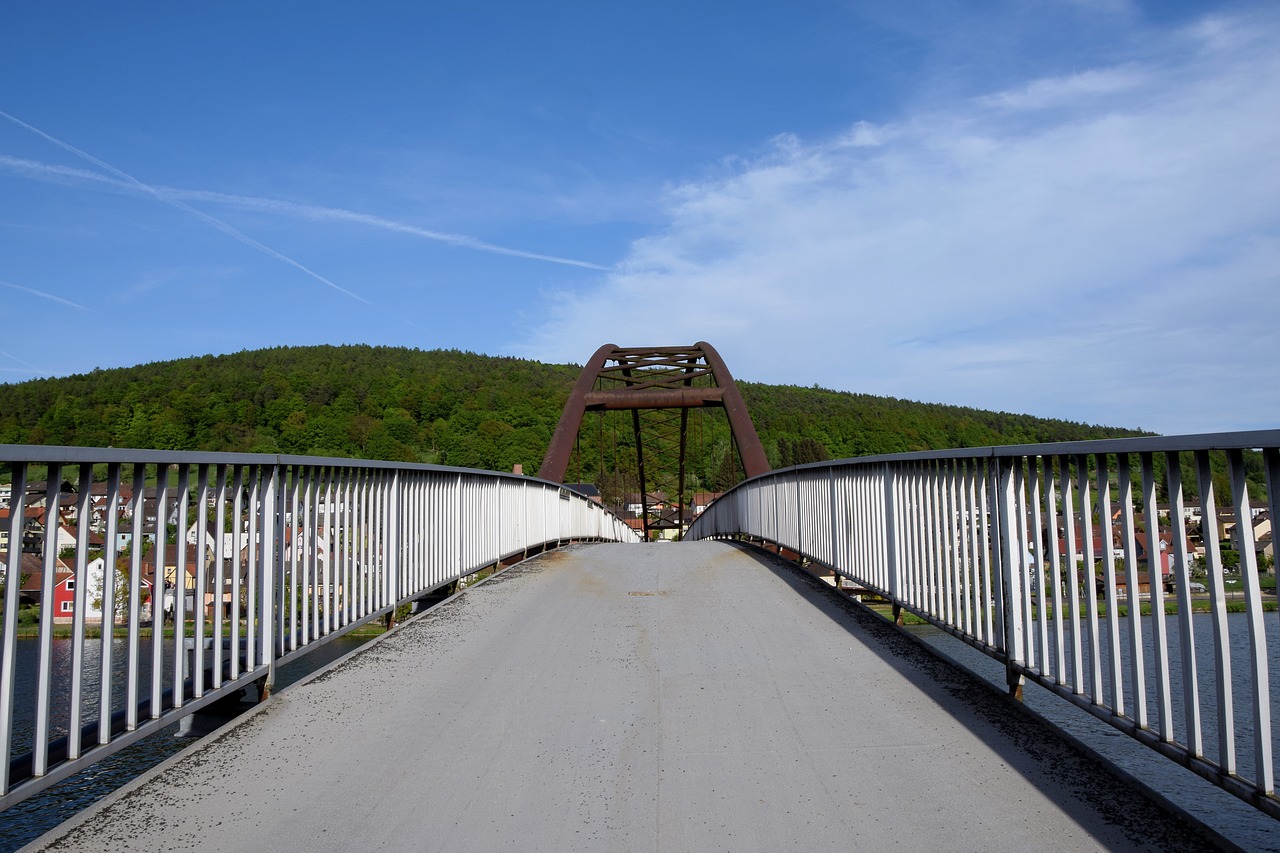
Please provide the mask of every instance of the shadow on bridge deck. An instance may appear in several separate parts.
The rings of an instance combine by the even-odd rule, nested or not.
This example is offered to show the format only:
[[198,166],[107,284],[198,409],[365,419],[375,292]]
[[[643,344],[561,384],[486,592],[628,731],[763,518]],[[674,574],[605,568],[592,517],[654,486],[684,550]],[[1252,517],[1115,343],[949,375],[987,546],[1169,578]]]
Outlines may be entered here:
[[551,552],[500,574],[277,696],[251,716],[158,768],[35,844],[53,850],[255,849],[572,850],[729,850],[972,849],[976,850],[1203,849],[1213,846],[1192,824],[1165,812],[992,690],[777,558],[726,543],[633,546],[596,545]]

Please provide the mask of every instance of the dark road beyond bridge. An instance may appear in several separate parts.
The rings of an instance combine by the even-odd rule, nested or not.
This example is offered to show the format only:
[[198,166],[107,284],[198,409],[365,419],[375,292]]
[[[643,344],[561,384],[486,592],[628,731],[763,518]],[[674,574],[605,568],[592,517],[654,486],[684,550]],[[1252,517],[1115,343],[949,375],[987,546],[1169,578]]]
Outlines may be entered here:
[[1201,837],[1077,752],[1003,696],[943,663],[890,626],[774,556],[737,544],[711,541],[660,545],[579,545],[542,554],[475,586],[259,707],[255,713],[166,763],[38,842],[49,850],[663,850],[983,850],[1184,849],[1204,847]]

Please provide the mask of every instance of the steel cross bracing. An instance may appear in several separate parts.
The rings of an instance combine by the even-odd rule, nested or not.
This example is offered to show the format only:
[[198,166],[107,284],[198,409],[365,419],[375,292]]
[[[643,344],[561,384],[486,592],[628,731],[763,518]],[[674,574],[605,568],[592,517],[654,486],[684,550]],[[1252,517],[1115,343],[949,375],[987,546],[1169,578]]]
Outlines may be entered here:
[[[599,348],[585,366],[568,399],[540,471],[541,478],[563,483],[585,412],[630,411],[636,451],[636,466],[646,539],[653,530],[684,527],[684,513],[687,502],[686,475],[690,408],[724,407],[745,475],[751,477],[771,470],[738,388],[722,359],[710,343],[700,342],[688,347],[619,347],[610,343]],[[655,506],[674,494],[678,509],[673,517],[662,517]]]

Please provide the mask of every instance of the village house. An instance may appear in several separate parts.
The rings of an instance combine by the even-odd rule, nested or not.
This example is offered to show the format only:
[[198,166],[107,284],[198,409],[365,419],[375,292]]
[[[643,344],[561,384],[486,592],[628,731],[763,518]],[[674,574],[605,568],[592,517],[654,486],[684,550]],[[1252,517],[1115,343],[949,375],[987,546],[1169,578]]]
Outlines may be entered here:
[[[104,620],[104,605],[107,599],[105,583],[107,573],[105,559],[100,556],[87,563],[85,574],[85,624],[102,624]],[[129,603],[129,582],[124,572],[120,571],[116,575],[111,598],[115,614],[112,621],[118,621],[127,615]],[[152,592],[154,587],[154,568],[145,565],[139,579],[141,617],[145,622],[151,619]]]
[[[1129,595],[1127,572],[1117,570],[1115,574],[1116,596],[1120,599],[1127,599]],[[1149,596],[1151,592],[1151,584],[1149,572],[1139,571],[1136,575],[1137,593],[1138,597]],[[1095,584],[1097,595],[1102,597],[1105,593],[1105,580],[1103,574],[1095,574]]]
[[[650,513],[659,514],[666,509],[669,499],[666,493],[660,490],[647,493],[647,501]],[[639,515],[645,512],[645,504],[640,493],[630,493],[623,498],[623,508],[628,513]]]
[[602,497],[598,489],[594,484],[588,483],[566,483],[565,487],[572,491],[580,494],[598,504],[602,504]]
[[[1095,529],[1091,542],[1094,559],[1100,561],[1105,559],[1107,547],[1119,566],[1125,558],[1122,536],[1119,529],[1115,529],[1111,542],[1104,545],[1103,534]],[[1155,543],[1156,553],[1156,562],[1162,575],[1167,578],[1172,573],[1174,560],[1173,535],[1170,531],[1161,531]],[[1135,559],[1143,567],[1149,567],[1151,550],[1149,534],[1145,531],[1135,531]],[[1082,561],[1084,552],[1084,540],[1082,526],[1077,523],[1074,532],[1077,550],[1077,559]],[[1067,543],[1064,529],[1060,530],[1058,537],[1058,550],[1060,558],[1065,558],[1067,554]],[[1187,554],[1192,554],[1192,545],[1190,541],[1186,542]]]
[[[23,511],[22,532],[23,552],[35,553],[34,549],[37,542],[41,541],[44,530],[42,521],[43,515],[43,509],[38,507],[28,507]],[[0,549],[8,551],[9,543],[12,508],[2,508],[0,512]]]
[[60,555],[69,550],[73,552],[77,547],[77,543],[76,536],[72,528],[65,522],[58,521],[54,537],[55,553]]
[[1238,529],[1239,525],[1232,525],[1229,532],[1232,548],[1241,554],[1247,549],[1253,550],[1261,563],[1264,556],[1270,558],[1273,564],[1271,570],[1274,571],[1274,557],[1272,521],[1269,511],[1260,511],[1252,515],[1251,522],[1243,531]]
[[[206,521],[204,534],[205,547],[211,555],[215,552],[220,536],[224,555],[232,553],[234,546],[234,537],[231,531],[223,531],[218,528],[216,518],[211,516]],[[198,544],[200,536],[200,526],[198,520],[191,523],[185,534],[185,540],[188,545],[194,546]]]
[[690,518],[694,518],[702,513],[712,501],[720,497],[722,493],[714,492],[695,492],[691,498],[689,506],[690,514]]
[[[31,553],[22,553],[19,570],[21,583],[18,595],[19,606],[39,606],[44,610],[44,558]],[[53,592],[51,605],[55,623],[71,620],[74,612],[75,579],[72,569],[61,560],[55,558]],[[8,551],[0,551],[0,566],[7,566],[9,555]]]
[[[169,544],[162,548],[153,548],[143,559],[145,573],[152,577],[159,577],[160,608],[167,618],[176,612],[178,596],[183,596],[182,604],[184,613],[193,613],[198,601],[201,606],[208,606],[208,597],[199,593],[197,586],[199,568],[204,565],[206,579],[206,592],[211,592],[214,583],[210,569],[213,563],[213,554],[207,550],[202,555],[196,545],[178,545]],[[156,570],[157,562],[161,565],[160,571]],[[158,558],[163,552],[163,560]]]

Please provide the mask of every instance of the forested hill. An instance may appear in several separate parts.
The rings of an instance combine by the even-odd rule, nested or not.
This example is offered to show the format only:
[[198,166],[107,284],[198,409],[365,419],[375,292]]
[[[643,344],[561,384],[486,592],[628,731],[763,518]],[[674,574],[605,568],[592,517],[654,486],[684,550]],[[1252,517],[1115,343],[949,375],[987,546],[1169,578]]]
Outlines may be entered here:
[[[507,471],[520,462],[526,472],[536,472],[579,367],[458,352],[359,346],[320,346],[249,351],[223,356],[207,356],[0,386],[0,442],[189,450],[273,452],[427,462]],[[1132,431],[811,388],[741,383],[741,389],[773,465],[889,452],[1134,435]],[[698,438],[703,448],[724,447],[728,434],[722,418],[706,419]],[[716,458],[691,459],[700,482],[714,488]]]

